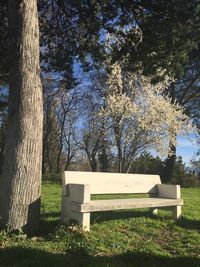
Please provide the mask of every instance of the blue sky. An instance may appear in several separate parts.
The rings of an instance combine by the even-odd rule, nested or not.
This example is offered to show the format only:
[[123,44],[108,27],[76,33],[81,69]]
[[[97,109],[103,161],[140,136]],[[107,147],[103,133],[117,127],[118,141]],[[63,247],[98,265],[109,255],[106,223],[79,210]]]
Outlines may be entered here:
[[183,158],[184,164],[185,162],[187,166],[188,165],[190,164],[190,161],[197,151],[198,151],[199,147],[197,144],[197,143],[193,137],[193,142],[191,142],[188,138],[180,137],[180,135],[177,139],[177,156],[181,156]]

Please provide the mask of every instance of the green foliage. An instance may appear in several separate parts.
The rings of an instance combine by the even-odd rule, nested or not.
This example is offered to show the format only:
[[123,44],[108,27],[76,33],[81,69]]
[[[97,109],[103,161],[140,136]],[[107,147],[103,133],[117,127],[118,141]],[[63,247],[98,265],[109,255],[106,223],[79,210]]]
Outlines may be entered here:
[[[131,68],[135,68],[138,62],[141,62],[146,74],[153,73],[157,73],[159,77],[159,69],[162,68],[166,70],[166,72],[180,77],[184,72],[184,67],[189,58],[189,54],[192,49],[196,48],[199,42],[199,12],[199,4],[195,0],[189,1],[184,0],[178,1],[163,1],[158,0],[154,1],[112,1],[112,5],[116,7],[115,12],[110,12],[111,16],[115,16],[115,23],[109,22],[103,24],[104,28],[113,36],[116,36],[116,42],[113,42],[112,47],[113,56],[114,60],[126,59],[127,67]],[[131,26],[135,25],[141,30],[142,36],[138,41],[138,36]],[[104,8],[100,11],[104,14]],[[109,10],[109,6],[108,4],[107,10]]]
[[[199,4],[195,0],[167,1],[155,0],[157,1],[101,1],[86,1],[79,3],[79,1],[54,0],[48,1],[39,1],[40,33],[42,68],[47,71],[59,71],[65,83],[66,88],[70,88],[74,86],[75,82],[73,75],[73,64],[74,60],[80,59],[86,69],[106,61],[110,57],[114,60],[119,60],[125,57],[130,68],[135,67],[137,62],[142,62],[146,73],[152,72],[161,67],[165,69],[169,72],[179,74],[183,73],[183,67],[188,59],[189,52],[196,47],[199,41]],[[0,56],[1,60],[0,67],[0,72],[4,77],[8,70],[7,39],[7,30],[8,26],[7,17],[7,4],[5,0],[2,0],[0,6],[1,21],[0,24]],[[110,42],[110,49],[106,48],[105,35],[107,34],[111,35],[115,41]],[[135,26],[142,31],[142,41],[135,31]]]
[[186,176],[185,167],[185,166],[183,162],[181,157],[178,157],[175,162],[174,170],[172,176],[172,181],[174,184],[178,184],[183,185],[183,182]]
[[177,184],[179,184],[184,187],[196,187],[200,186],[200,181],[198,176],[192,173],[190,173],[190,174],[186,172],[185,164],[183,162],[181,157],[178,157],[175,162],[175,164],[172,176],[172,183]]
[[[134,162],[133,166],[131,170],[132,173],[153,174],[160,174],[162,180],[165,176],[165,170],[166,160],[162,160],[158,157],[153,157],[150,153],[144,152]],[[200,183],[199,176],[191,173],[188,173],[187,169],[181,157],[180,156],[176,158],[175,159],[175,163],[174,168],[170,182],[174,184],[179,184],[184,187],[196,187],[200,186]]]
[[8,235],[5,231],[0,231],[0,266],[7,267],[15,266],[32,267],[37,266],[41,267],[68,266],[72,267],[83,266],[89,267],[91,266],[114,267],[139,266],[160,267],[187,266],[196,267],[200,265],[199,255],[200,245],[200,212],[198,200],[199,198],[199,189],[183,189],[182,193],[185,204],[183,207],[183,218],[178,222],[174,222],[171,218],[171,213],[167,210],[161,210],[158,217],[150,217],[147,209],[141,210],[110,212],[104,212],[92,214],[92,218],[91,233],[86,233],[82,232],[79,227],[72,225],[60,225],[59,220],[60,216],[61,186],[55,183],[45,182],[42,189],[42,220],[40,234],[31,238],[27,238],[21,233]]
[[[61,0],[58,1],[53,0],[49,1],[40,1],[40,18],[41,42],[46,48],[43,54],[43,61],[48,62],[47,67],[54,70],[63,71],[71,81],[72,67],[73,59],[80,59],[85,69],[100,65],[121,59],[126,59],[127,67],[131,68],[135,68],[138,62],[143,64],[146,73],[156,72],[160,67],[177,76],[183,74],[184,66],[188,59],[189,52],[197,46],[199,33],[199,4],[195,0],[167,1],[155,0],[157,1],[86,1],[82,2]],[[107,37],[111,40],[109,43]]]
[[186,174],[182,182],[183,183],[183,187],[200,187],[200,181],[199,177],[198,177],[193,174]]
[[155,158],[149,153],[148,152],[144,152],[140,157],[136,159],[133,165],[133,167],[131,171],[132,173],[136,173],[153,174],[157,174],[161,175],[163,170],[164,164],[160,158],[159,157],[155,157]]

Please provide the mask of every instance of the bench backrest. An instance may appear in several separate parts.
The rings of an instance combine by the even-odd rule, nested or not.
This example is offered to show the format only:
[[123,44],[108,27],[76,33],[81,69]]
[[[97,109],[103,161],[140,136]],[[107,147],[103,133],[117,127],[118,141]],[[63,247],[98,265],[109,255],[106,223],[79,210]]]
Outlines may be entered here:
[[160,175],[132,174],[111,173],[91,172],[87,172],[65,171],[63,179],[63,185],[65,186],[70,183],[71,184],[90,184],[90,190],[91,194],[107,194],[128,193],[156,193],[156,185],[161,184]]

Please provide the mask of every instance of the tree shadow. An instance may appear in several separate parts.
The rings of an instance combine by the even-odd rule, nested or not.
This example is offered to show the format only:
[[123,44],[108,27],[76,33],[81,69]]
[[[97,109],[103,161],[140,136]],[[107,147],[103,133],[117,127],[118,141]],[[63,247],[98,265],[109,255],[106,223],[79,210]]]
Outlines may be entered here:
[[44,237],[48,235],[49,234],[54,233],[56,228],[60,223],[60,218],[58,221],[58,219],[56,220],[41,220],[39,229],[38,236]]
[[54,232],[56,228],[60,223],[60,212],[50,212],[46,213],[43,213],[42,216],[40,223],[39,231],[38,235],[44,237],[48,235],[49,234],[54,233]]
[[73,253],[57,254],[47,252],[42,250],[28,248],[16,247],[14,248],[4,248],[0,249],[0,266],[3,267],[44,267],[67,267],[65,266],[74,267],[130,267],[134,266],[141,267],[187,267],[196,267],[200,266],[200,259],[192,257],[174,257],[160,256],[152,254],[140,253],[133,253],[131,252],[113,256],[91,256],[86,253],[82,254],[74,252]]
[[58,212],[45,212],[47,213],[43,213],[42,216],[44,218],[53,217],[51,218],[56,218],[60,217],[60,214],[62,213]]

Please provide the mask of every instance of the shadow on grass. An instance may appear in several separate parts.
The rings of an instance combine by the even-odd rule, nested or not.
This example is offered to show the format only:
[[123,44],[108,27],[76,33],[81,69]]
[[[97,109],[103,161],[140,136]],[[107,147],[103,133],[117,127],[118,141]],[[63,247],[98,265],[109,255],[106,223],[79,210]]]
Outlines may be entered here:
[[[143,217],[148,217],[155,218],[149,211],[135,210],[127,211],[111,211],[99,212],[91,213],[91,224],[96,223],[100,223],[106,221],[112,220],[125,219]],[[48,213],[44,213],[42,216],[41,227],[47,234],[48,230],[49,229],[51,233],[54,227],[55,228],[59,223],[60,225],[60,212],[50,212]]]
[[54,218],[59,218],[61,213],[59,212],[46,212],[48,213],[43,213],[42,216],[44,218],[49,218],[47,217]]
[[[136,211],[132,211],[128,210],[130,211],[117,211],[99,212],[91,213],[91,224],[96,223],[100,223],[106,221],[113,220],[134,218],[143,217],[150,217],[155,218],[155,216],[153,216],[147,211],[140,211],[142,210]],[[47,213],[43,213],[42,218],[38,235],[42,237],[45,237],[49,235],[47,234],[52,234],[54,233],[56,228],[61,224],[60,217],[60,212],[51,212]]]
[[[111,211],[99,212],[91,213],[91,224],[97,223],[97,224],[111,220],[127,219],[132,218],[137,218],[142,217],[158,219],[160,218],[159,216],[155,216],[151,214],[148,210],[127,210],[123,211]],[[40,234],[41,232],[43,236],[49,233],[53,233],[56,227],[61,223],[60,220],[60,212],[51,212],[43,214],[40,228]],[[200,221],[198,220],[192,220],[187,218],[183,216],[180,220],[176,221],[177,225],[183,228],[191,230],[199,230],[200,232]]]
[[45,237],[47,235],[55,232],[56,227],[60,224],[60,220],[52,220],[50,221],[42,220],[40,224],[39,232],[38,235],[41,236]]
[[198,220],[194,220],[188,219],[183,216],[178,222],[177,220],[177,224],[181,227],[184,228],[191,230],[199,230],[200,232],[200,221]]
[[45,236],[50,233],[52,233],[54,232],[56,227],[60,224],[60,212],[49,212],[47,213],[43,213],[42,216],[40,225],[39,234],[41,236]]
[[121,255],[113,256],[101,256],[93,257],[86,254],[82,255],[75,253],[71,254],[57,254],[51,253],[36,249],[25,248],[19,247],[14,247],[16,248],[0,249],[0,267],[9,267],[13,266],[18,267],[53,267],[57,266],[60,267],[64,266],[75,267],[127,267],[131,266],[144,267],[184,267],[188,266],[192,267],[196,267],[200,266],[200,259],[191,257],[169,257],[153,255],[142,253],[126,253]]
[[91,214],[91,223],[100,223],[106,221],[112,220],[127,219],[132,218],[145,217],[156,218],[148,211],[139,211],[131,210],[133,211],[128,210],[130,211],[115,211],[97,212]]

